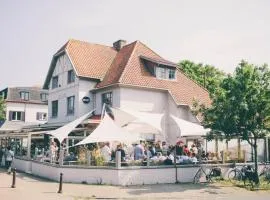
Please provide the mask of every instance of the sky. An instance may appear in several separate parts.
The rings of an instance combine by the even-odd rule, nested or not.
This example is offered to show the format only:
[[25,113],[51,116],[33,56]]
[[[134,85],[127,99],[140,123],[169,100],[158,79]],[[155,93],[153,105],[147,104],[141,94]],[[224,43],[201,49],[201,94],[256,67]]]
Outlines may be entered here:
[[231,74],[242,58],[253,64],[260,65],[266,63],[270,64],[270,0],[264,0],[160,0],[73,0],[43,0],[38,1],[34,0],[0,0],[0,88],[20,86],[42,86],[44,82],[53,54],[70,39],[76,39],[93,43],[97,43],[111,46],[113,42],[119,39],[126,39],[128,43],[139,40],[148,46],[164,58],[171,61],[176,62],[187,59],[197,62],[213,65]]

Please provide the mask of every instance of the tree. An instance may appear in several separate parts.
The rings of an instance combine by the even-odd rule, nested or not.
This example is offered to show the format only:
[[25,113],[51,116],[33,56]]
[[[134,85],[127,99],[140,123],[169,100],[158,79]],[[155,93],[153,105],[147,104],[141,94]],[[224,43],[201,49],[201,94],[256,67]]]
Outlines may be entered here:
[[183,60],[178,64],[180,69],[189,77],[207,89],[210,93],[210,95],[214,95],[214,94],[216,90],[219,86],[222,81],[225,77],[226,74],[222,71],[215,67],[210,65],[204,65],[200,63],[198,64],[188,60]]
[[4,120],[5,118],[5,107],[4,100],[0,95],[0,121]]
[[205,127],[211,128],[210,136],[223,136],[228,140],[234,137],[239,137],[244,140],[245,140],[250,144],[254,151],[255,171],[257,179],[257,183],[259,183],[258,174],[257,149],[257,143],[258,139],[263,138],[269,133],[270,129],[270,72],[269,68],[266,64],[262,66],[255,66],[244,61],[241,61],[237,67],[233,75],[229,76],[222,81],[218,90],[212,100],[212,104],[210,108],[200,107],[204,117],[203,123]]

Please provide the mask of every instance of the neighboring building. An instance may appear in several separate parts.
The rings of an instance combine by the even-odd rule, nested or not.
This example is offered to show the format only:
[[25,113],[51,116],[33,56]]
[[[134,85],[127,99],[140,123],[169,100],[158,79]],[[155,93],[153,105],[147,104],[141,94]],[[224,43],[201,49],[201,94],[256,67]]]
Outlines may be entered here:
[[164,59],[145,45],[139,41],[134,42],[126,45],[124,40],[120,40],[114,43],[112,47],[75,40],[69,40],[53,57],[43,88],[49,90],[49,94],[48,105],[49,109],[48,116],[48,124],[53,123],[67,123],[94,109],[97,116],[101,113],[103,102],[122,109],[130,109],[155,113],[160,113],[167,111],[178,117],[192,122],[199,123],[197,117],[192,114],[190,109],[195,99],[207,105],[211,104],[208,92],[201,86],[190,79],[178,68],[176,64]]
[[6,119],[4,123],[0,128],[1,131],[10,130],[20,130],[23,126],[32,125],[44,124],[47,120],[48,114],[47,115],[48,105],[48,91],[37,87],[10,87],[0,91],[0,95],[4,98],[5,102],[6,112]]

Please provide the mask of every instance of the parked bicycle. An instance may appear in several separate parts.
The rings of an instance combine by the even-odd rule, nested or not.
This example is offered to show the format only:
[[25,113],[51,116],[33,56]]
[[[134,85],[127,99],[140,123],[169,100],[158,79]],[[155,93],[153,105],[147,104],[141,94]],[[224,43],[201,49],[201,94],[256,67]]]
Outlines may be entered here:
[[259,176],[260,178],[264,178],[264,180],[268,181],[269,184],[270,182],[270,162],[263,162],[262,164],[264,165],[263,169],[260,171]]
[[254,183],[256,183],[257,185],[258,182],[254,169],[251,165],[245,165],[241,167],[236,167],[236,165],[234,164],[232,169],[230,170],[228,174],[228,178],[230,181],[232,183],[236,185],[241,183],[242,182],[243,182],[245,186],[247,182],[249,182],[253,188]]
[[218,178],[216,177],[222,178],[221,168],[217,166],[200,166],[200,167],[196,173],[194,177],[193,182],[195,184],[204,182],[208,182],[209,183],[214,181],[214,178]]

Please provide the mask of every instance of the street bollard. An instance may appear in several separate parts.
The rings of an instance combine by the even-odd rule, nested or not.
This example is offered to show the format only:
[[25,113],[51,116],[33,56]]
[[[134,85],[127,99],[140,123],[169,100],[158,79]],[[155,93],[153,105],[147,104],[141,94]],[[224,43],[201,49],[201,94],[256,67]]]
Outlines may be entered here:
[[63,173],[60,173],[60,177],[59,188],[58,193],[62,193],[62,189],[63,179]]
[[13,175],[11,188],[16,188],[16,168],[14,168],[13,171]]

